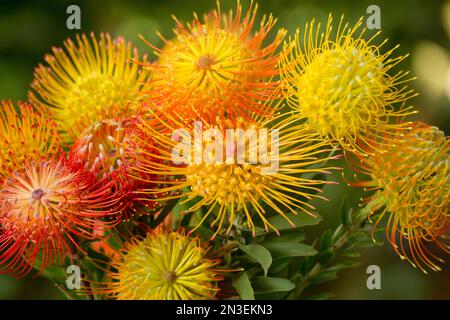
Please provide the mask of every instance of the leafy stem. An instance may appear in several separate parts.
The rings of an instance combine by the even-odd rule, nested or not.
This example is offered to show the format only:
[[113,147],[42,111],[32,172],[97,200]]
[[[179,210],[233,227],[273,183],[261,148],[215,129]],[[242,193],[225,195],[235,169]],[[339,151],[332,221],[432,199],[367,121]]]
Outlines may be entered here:
[[[369,212],[366,207],[356,211],[351,209],[343,213],[343,223],[337,227],[332,235],[330,232],[325,232],[322,236],[319,243],[320,249],[320,253],[316,256],[305,262],[304,272],[299,272],[296,277],[298,281],[295,287],[289,295],[288,299],[296,300],[301,298],[307,289],[317,283],[328,281],[334,279],[337,272],[345,268],[355,266],[355,262],[335,264],[335,259],[345,253],[359,246],[362,246],[363,240],[367,243],[368,236],[365,228]],[[364,239],[360,236],[364,234]]]

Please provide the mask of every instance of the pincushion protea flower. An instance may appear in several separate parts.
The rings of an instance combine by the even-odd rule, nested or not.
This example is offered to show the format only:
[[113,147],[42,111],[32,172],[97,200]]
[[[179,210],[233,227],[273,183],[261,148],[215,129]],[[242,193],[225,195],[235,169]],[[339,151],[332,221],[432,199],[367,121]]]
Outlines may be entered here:
[[39,267],[41,271],[50,264],[61,261],[75,247],[79,248],[81,238],[91,239],[95,238],[95,231],[113,224],[115,220],[104,221],[100,218],[112,218],[120,209],[119,202],[121,198],[112,198],[110,193],[111,183],[106,181],[97,184],[93,175],[61,157],[38,163],[29,163],[21,174],[9,179],[0,192],[0,273],[11,273],[19,277],[26,275],[34,265],[39,254],[40,256],[40,265],[34,267]]
[[[147,211],[153,211],[158,207],[158,203],[152,200],[150,195],[146,200],[136,193],[137,191],[149,187],[157,187],[143,180],[151,180],[152,176],[139,174],[131,168],[137,165],[129,153],[133,152],[145,152],[135,143],[133,135],[137,120],[134,118],[119,119],[115,120],[110,119],[99,121],[83,132],[83,133],[75,142],[71,149],[69,157],[73,162],[81,165],[86,169],[95,174],[98,180],[106,179],[114,182],[113,191],[126,194],[122,199],[124,206],[121,215],[122,219],[127,219],[132,215],[137,213],[142,215],[144,207]],[[147,157],[156,152],[149,140],[145,151]]]
[[53,55],[47,55],[45,59],[47,66],[40,64],[35,71],[35,78],[32,84],[34,91],[30,91],[29,97],[35,107],[51,110],[55,118],[61,126],[68,134],[67,139],[77,137],[93,123],[100,120],[118,116],[132,115],[137,111],[139,100],[144,96],[140,93],[148,76],[148,71],[142,69],[140,64],[146,61],[145,57],[141,61],[136,48],[132,48],[131,43],[127,42],[122,38],[111,39],[110,35],[101,33],[99,41],[93,33],[90,40],[86,35],[77,35],[75,44],[71,39],[66,40],[64,44],[65,50],[60,48],[53,48]]
[[[379,34],[378,32],[368,40],[363,39],[366,29],[362,29],[363,17],[352,28],[341,18],[336,30],[333,27],[333,19],[331,14],[324,31],[320,24],[316,24],[314,20],[306,25],[303,37],[297,29],[294,41],[285,44],[281,60],[281,77],[288,104],[294,111],[294,117],[306,119],[309,126],[331,141],[340,143],[345,150],[361,155],[366,155],[374,152],[376,137],[382,135],[393,128],[407,128],[409,124],[390,124],[389,119],[393,117],[398,119],[414,112],[411,107],[404,107],[404,102],[415,95],[404,84],[414,78],[407,78],[408,72],[401,71],[393,75],[388,74],[392,68],[408,56],[391,57],[396,47],[384,53],[379,53],[386,40],[378,46],[372,43]],[[394,109],[395,104],[399,104],[399,109]]]
[[14,172],[18,172],[22,170],[26,163],[33,160],[38,161],[43,157],[55,153],[58,148],[59,142],[58,128],[56,123],[48,117],[36,111],[27,103],[18,102],[17,105],[18,112],[11,101],[2,101],[0,115],[1,119],[0,128],[0,182],[4,182],[7,178],[12,176]]
[[[308,131],[303,125],[292,123],[276,129],[280,131],[271,132],[264,134],[255,130],[267,128],[270,121],[255,120],[251,123],[241,118],[237,119],[236,128],[229,119],[224,126],[203,124],[203,131],[211,130],[223,133],[223,142],[218,149],[212,150],[202,159],[197,159],[197,151],[201,154],[210,148],[215,138],[207,137],[200,132],[200,141],[185,145],[184,156],[190,156],[190,161],[186,163],[173,158],[174,150],[187,141],[189,135],[195,139],[197,127],[193,126],[180,134],[175,131],[183,126],[173,118],[164,124],[174,134],[166,134],[148,121],[139,123],[141,143],[145,145],[147,137],[152,137],[162,161],[156,162],[149,158],[136,155],[140,165],[136,170],[155,175],[160,179],[166,175],[174,177],[166,188],[142,190],[144,194],[164,191],[172,194],[159,200],[185,197],[184,202],[199,199],[187,212],[194,212],[204,206],[210,206],[196,227],[200,226],[212,213],[216,216],[210,227],[216,227],[215,237],[228,222],[228,233],[236,221],[240,221],[255,233],[255,225],[253,219],[255,213],[262,221],[266,230],[270,228],[277,231],[266,218],[268,208],[290,221],[285,212],[297,214],[296,210],[312,214],[313,206],[307,203],[305,199],[322,198],[318,193],[322,190],[318,187],[326,182],[305,176],[325,172],[334,167],[319,167],[330,158],[320,157],[322,153],[329,151],[323,148],[326,144],[314,132]],[[256,133],[256,141],[246,134],[252,131]],[[226,129],[237,129],[229,137]],[[222,147],[222,157],[216,158]],[[242,146],[245,151],[239,155],[239,150]],[[232,143],[227,144],[226,138]]]
[[218,268],[220,260],[209,257],[209,248],[197,238],[192,238],[181,232],[169,231],[159,228],[148,233],[144,239],[136,238],[126,244],[121,251],[120,257],[111,263],[113,270],[108,273],[112,281],[103,283],[101,291],[113,298],[123,300],[188,300],[213,299],[218,289],[217,282],[222,279],[221,272]]
[[265,116],[274,112],[265,102],[270,101],[279,95],[278,81],[273,78],[278,74],[277,65],[279,56],[277,50],[286,32],[281,28],[269,44],[263,44],[276,21],[271,15],[262,19],[256,32],[253,33],[253,28],[256,23],[257,5],[250,7],[246,14],[238,1],[236,13],[222,14],[218,1],[218,9],[206,14],[202,19],[195,15],[195,19],[190,23],[184,24],[176,19],[175,38],[170,40],[163,39],[164,46],[161,50],[149,44],[154,49],[158,59],[150,85],[156,101],[160,100],[167,106],[164,112],[177,113],[188,122],[199,119],[203,119],[211,123],[215,121],[218,114],[220,120],[225,117],[234,120],[238,117],[250,118],[253,113]]
[[415,123],[411,131],[398,140],[396,144],[385,148],[384,152],[377,153],[375,156],[361,159],[360,167],[370,176],[370,180],[351,183],[356,186],[363,186],[371,190],[376,190],[375,194],[366,200],[372,211],[381,211],[377,225],[384,216],[389,216],[387,224],[386,233],[391,244],[402,259],[406,259],[426,273],[425,266],[435,271],[441,270],[435,261],[444,262],[430,251],[428,244],[434,243],[446,252],[450,253],[449,245],[445,243],[450,225],[450,141],[438,128],[419,123]]

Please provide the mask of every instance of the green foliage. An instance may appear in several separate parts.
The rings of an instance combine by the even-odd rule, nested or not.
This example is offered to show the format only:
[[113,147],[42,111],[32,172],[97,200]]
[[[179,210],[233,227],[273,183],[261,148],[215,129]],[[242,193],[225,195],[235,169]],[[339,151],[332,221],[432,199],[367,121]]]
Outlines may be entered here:
[[233,278],[232,283],[233,286],[237,291],[239,295],[242,300],[254,300],[255,298],[253,288],[249,278],[246,272],[241,272],[238,276]]
[[257,244],[248,244],[250,245],[245,245],[240,247],[240,249],[251,259],[249,260],[253,260],[258,263],[259,263],[264,271],[264,275],[267,275],[268,270],[272,263],[272,258],[271,254],[266,248],[261,245]]
[[[309,295],[310,290],[322,284],[336,279],[341,271],[358,265],[359,253],[354,251],[356,248],[375,244],[370,235],[370,227],[367,223],[367,213],[365,209],[355,210],[349,208],[345,199],[340,207],[342,222],[335,230],[326,230],[310,244],[304,243],[306,239],[305,232],[308,226],[316,225],[321,221],[320,217],[315,218],[304,214],[293,215],[297,228],[282,232],[279,236],[270,231],[265,233],[259,232],[253,243],[240,246],[240,254],[234,258],[247,270],[234,276],[233,285],[242,299],[260,298],[269,299],[285,298],[294,299],[327,299],[333,295],[328,293],[317,293]],[[278,215],[270,218],[279,227],[289,228]]]
[[255,294],[266,294],[282,292],[288,292],[292,290],[296,285],[289,280],[284,278],[264,277],[259,277],[261,276],[253,278],[253,285]]
[[273,242],[265,244],[265,246],[270,252],[274,260],[276,259],[296,257],[311,256],[316,255],[317,251],[312,247],[308,245],[300,243],[292,242]]

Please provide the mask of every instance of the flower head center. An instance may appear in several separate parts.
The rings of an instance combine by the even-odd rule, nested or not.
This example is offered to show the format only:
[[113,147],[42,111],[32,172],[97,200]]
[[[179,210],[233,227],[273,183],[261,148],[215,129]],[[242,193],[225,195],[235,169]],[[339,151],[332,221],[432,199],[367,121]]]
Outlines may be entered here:
[[198,67],[203,70],[205,71],[210,70],[212,66],[215,62],[213,58],[207,55],[200,57],[197,62]]
[[172,271],[166,271],[163,275],[165,282],[166,280],[168,284],[171,285],[176,282],[177,277],[176,273]]
[[110,76],[94,73],[81,77],[74,84],[70,93],[66,98],[67,102],[82,103],[88,104],[83,112],[92,112],[98,110],[98,101],[99,101],[108,105],[120,101],[121,93],[127,86],[126,82],[120,79],[116,79]]
[[45,192],[40,188],[37,189],[32,192],[32,199],[37,200],[35,201],[40,201],[45,194]]
[[261,174],[262,165],[240,164],[202,164],[198,165],[193,165],[189,166],[189,172],[187,175],[187,179],[192,185],[191,189],[208,199],[214,199],[220,203],[229,205],[242,203],[242,201],[246,202],[254,198],[260,198],[256,191],[263,185],[270,183],[270,176]]
[[115,157],[117,154],[117,148],[113,147],[112,148],[108,150],[107,155],[110,157]]

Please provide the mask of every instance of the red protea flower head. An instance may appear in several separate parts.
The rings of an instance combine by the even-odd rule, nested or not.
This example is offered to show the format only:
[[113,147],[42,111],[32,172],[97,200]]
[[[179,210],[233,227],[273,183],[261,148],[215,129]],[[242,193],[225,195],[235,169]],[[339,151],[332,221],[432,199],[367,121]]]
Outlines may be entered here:
[[[144,149],[136,150],[141,146],[137,143],[135,135],[136,119],[132,118],[114,120],[110,119],[97,122],[86,130],[82,134],[71,149],[69,157],[73,162],[81,165],[96,176],[98,180],[106,179],[110,181],[114,180],[114,192],[127,195],[121,198],[124,203],[124,209],[121,214],[122,218],[127,219],[134,214],[154,211],[158,206],[156,202],[151,200],[154,196],[143,197],[138,195],[138,191],[149,186],[156,187],[142,179],[152,180],[150,176],[137,173],[133,168],[136,164],[134,160],[130,155],[131,152],[144,152]],[[157,151],[153,150],[151,140],[147,142],[145,151],[147,157],[151,155]]]
[[421,123],[415,123],[409,132],[394,144],[380,143],[384,148],[383,152],[378,153],[372,157],[363,157],[359,165],[370,178],[368,181],[359,181],[351,184],[358,186],[363,186],[370,190],[376,190],[375,194],[366,200],[368,208],[373,212],[377,211],[381,212],[377,224],[385,216],[389,216],[386,229],[387,238],[401,258],[407,260],[425,272],[427,267],[435,271],[441,270],[437,263],[444,261],[432,253],[429,245],[434,244],[445,252],[450,254],[450,249],[447,242],[450,223],[450,140],[437,128]]
[[[114,224],[114,220],[100,218],[111,218],[120,210],[119,203],[121,198],[113,198],[111,194],[111,182],[105,181],[98,183],[93,175],[79,166],[71,163],[62,157],[36,163],[32,162],[26,165],[23,172],[8,180],[0,192],[0,273],[11,273],[19,277],[26,275],[33,266],[42,270],[51,263],[59,262],[70,253],[73,247],[80,247],[79,238],[91,239],[96,237],[96,231]],[[40,265],[34,265],[39,255]]]
[[277,50],[286,32],[284,29],[280,29],[272,41],[265,43],[268,35],[276,22],[272,15],[264,16],[259,23],[256,18],[258,6],[252,4],[245,14],[238,0],[236,11],[225,14],[221,13],[219,1],[217,9],[201,17],[194,14],[194,21],[185,24],[176,19],[175,37],[168,41],[161,36],[164,43],[162,50],[151,45],[159,59],[154,67],[154,71],[150,85],[154,101],[160,100],[165,107],[165,112],[177,113],[188,122],[199,119],[214,123],[218,115],[220,120],[226,117],[235,121],[239,116],[249,120],[253,113],[260,115],[270,115],[274,111],[266,102],[273,100],[279,95],[279,84],[275,77],[278,73],[277,67],[278,59]]
[[18,172],[22,170],[25,164],[32,160],[39,162],[41,158],[56,152],[60,141],[57,124],[49,117],[33,109],[30,104],[26,103],[18,102],[16,108],[11,101],[2,101],[0,115],[1,119],[0,124],[0,183],[13,175],[14,172]]

